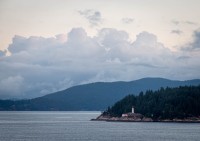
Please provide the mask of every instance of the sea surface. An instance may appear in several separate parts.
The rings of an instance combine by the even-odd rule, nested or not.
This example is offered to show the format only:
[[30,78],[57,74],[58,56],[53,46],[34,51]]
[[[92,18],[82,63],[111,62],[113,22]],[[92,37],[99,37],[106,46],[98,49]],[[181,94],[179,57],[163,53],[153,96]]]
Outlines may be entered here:
[[93,121],[89,120],[96,117],[101,113],[99,112],[20,112],[0,112],[0,141],[200,141],[200,123],[170,123],[136,122],[115,122]]

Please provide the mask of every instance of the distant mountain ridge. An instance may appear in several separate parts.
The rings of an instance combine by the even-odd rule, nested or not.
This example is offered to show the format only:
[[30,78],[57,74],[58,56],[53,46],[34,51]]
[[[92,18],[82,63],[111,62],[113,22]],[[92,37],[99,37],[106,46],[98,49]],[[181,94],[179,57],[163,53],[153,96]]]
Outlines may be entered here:
[[6,100],[0,100],[0,110],[57,110],[67,110],[71,111],[76,110],[74,111],[81,110],[105,110],[109,106],[113,104],[124,97],[129,94],[133,94],[137,95],[139,92],[149,90],[157,90],[161,87],[165,87],[163,88],[169,87],[188,86],[193,85],[195,86],[200,85],[200,79],[196,79],[184,81],[170,80],[162,78],[144,78],[138,80],[127,82],[120,81],[116,82],[99,82],[88,84],[81,85],[72,87],[62,91],[57,92],[40,97],[28,100],[20,100],[16,101]]

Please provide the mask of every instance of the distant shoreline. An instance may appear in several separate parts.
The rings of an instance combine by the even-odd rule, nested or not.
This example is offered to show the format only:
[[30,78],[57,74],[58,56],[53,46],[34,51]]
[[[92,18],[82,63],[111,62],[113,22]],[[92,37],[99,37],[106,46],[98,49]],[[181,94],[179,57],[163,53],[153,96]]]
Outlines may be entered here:
[[141,119],[139,118],[132,118],[116,117],[112,117],[100,115],[101,116],[99,116],[95,119],[91,119],[91,121],[99,121],[114,122],[158,122],[173,123],[200,123],[200,117],[192,117],[184,119],[171,119],[173,120],[168,119],[158,120],[154,120],[150,118],[147,118],[145,117]]
[[156,122],[171,123],[200,123],[200,119],[199,121],[194,120],[194,121],[189,120],[191,121],[184,120],[182,121],[166,120],[160,120],[146,121],[141,121],[127,120],[103,120],[95,119],[91,119],[91,121],[99,121],[114,122]]

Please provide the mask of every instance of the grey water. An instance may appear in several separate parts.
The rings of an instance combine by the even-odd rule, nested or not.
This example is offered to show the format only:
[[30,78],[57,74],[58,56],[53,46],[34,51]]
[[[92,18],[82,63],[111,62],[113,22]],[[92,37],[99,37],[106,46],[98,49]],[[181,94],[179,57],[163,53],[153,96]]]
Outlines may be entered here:
[[200,141],[200,123],[157,123],[131,122],[114,122],[92,121],[89,120],[96,117],[101,113],[99,112],[36,112],[10,112],[0,112],[0,141],[64,141]]

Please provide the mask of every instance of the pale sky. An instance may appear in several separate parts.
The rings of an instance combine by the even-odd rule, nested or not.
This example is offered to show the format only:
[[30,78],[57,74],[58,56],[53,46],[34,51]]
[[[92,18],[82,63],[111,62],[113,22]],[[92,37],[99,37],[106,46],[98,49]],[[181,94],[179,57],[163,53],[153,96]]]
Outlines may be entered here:
[[28,98],[40,96],[68,88],[75,85],[101,81],[105,82],[116,81],[129,81],[147,77],[159,77],[178,80],[200,79],[200,73],[200,1],[198,0],[0,0],[0,98]]
[[[143,31],[147,31],[153,33],[158,36],[158,40],[170,48],[184,43],[190,40],[193,31],[200,26],[200,0],[83,0],[12,0],[0,0],[0,49],[6,49],[11,42],[14,35],[19,35],[27,37],[32,36],[39,36],[50,37],[62,33],[68,33],[73,27],[83,27],[89,35],[93,36],[102,28],[107,28],[109,27],[127,31],[130,35],[130,39],[134,39],[137,34]],[[98,26],[91,26],[84,16],[81,16],[78,11],[91,10],[100,11],[102,20]],[[129,18],[134,20],[130,23],[125,25],[121,20],[125,18]],[[172,30],[181,31],[181,35],[173,34],[171,32]],[[178,24],[173,24],[173,21],[177,22]]]

